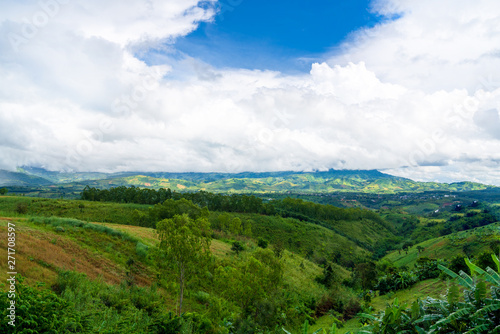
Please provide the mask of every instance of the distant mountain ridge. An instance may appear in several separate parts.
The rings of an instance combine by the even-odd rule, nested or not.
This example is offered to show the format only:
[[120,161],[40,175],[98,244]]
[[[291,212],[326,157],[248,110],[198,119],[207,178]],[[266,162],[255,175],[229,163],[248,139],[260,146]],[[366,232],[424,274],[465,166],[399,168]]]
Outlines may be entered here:
[[0,170],[0,186],[46,186],[54,183],[45,178],[25,173],[13,172],[2,170]]
[[133,186],[156,189],[161,188],[169,188],[176,191],[193,191],[204,190],[212,192],[241,193],[285,192],[308,193],[348,192],[385,193],[435,191],[466,191],[491,189],[497,187],[471,182],[462,182],[449,184],[433,182],[419,182],[401,177],[394,176],[375,170],[335,170],[308,172],[285,171],[281,172],[208,173],[133,172],[108,173],[90,172],[56,172],[34,167],[21,167],[16,172],[0,171],[0,186],[37,187],[43,188],[56,186],[71,189],[75,192],[81,191],[86,185],[99,188],[107,188],[119,186]]

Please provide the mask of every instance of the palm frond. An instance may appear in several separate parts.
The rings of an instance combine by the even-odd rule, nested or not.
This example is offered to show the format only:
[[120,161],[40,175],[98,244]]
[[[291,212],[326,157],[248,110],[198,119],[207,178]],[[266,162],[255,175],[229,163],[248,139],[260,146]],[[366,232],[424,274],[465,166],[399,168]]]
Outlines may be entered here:
[[363,313],[359,313],[361,314],[358,314],[358,317],[366,318],[367,319],[376,321],[377,319],[378,321],[378,318],[370,314]]
[[492,258],[495,263],[497,268],[497,272],[500,273],[500,261],[497,256],[496,254],[492,254]]
[[488,305],[480,309],[474,313],[474,316],[482,316],[488,313],[500,310],[500,301],[496,300],[495,303]]
[[419,319],[415,321],[415,323],[419,323],[427,321],[431,321],[438,320],[443,318],[443,315],[439,314],[429,314],[425,315]]
[[[457,274],[456,273],[440,264],[438,264],[438,268],[453,278],[456,278],[462,286],[463,286],[470,289],[474,286],[473,285],[472,279],[466,279]],[[461,273],[463,273],[462,270]]]
[[480,333],[484,331],[489,329],[489,326],[487,325],[480,325],[464,333],[467,334],[473,334]]

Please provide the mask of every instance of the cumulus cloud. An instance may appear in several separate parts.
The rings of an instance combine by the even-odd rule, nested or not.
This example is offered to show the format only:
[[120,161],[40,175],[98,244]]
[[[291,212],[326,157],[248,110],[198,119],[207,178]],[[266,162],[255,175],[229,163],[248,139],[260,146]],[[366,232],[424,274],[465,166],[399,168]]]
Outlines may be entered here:
[[[499,184],[498,163],[500,156],[498,131],[500,127],[498,55],[494,45],[500,45],[500,9],[495,1],[478,1],[472,6],[469,1],[427,1],[380,0],[372,4],[380,14],[396,18],[369,29],[354,33],[336,53],[327,55],[325,62],[312,64],[309,73],[293,75],[272,71],[215,68],[187,55],[175,56],[175,39],[194,30],[199,22],[213,20],[215,6],[206,1],[184,0],[119,2],[45,0],[39,3],[28,1],[9,4],[0,17],[0,168],[14,168],[21,165],[35,165],[57,170],[87,170],[110,171],[128,170],[167,171],[245,171],[306,170],[336,168],[388,170],[395,174],[426,180],[458,181],[467,179]],[[151,47],[164,55],[163,65],[151,65],[140,59]],[[37,28],[27,34],[30,24]]]
[[440,89],[451,90],[457,88],[466,88],[470,93],[480,88],[487,89],[497,88],[500,81],[498,74],[491,71],[500,65],[500,54],[497,46],[500,41],[500,3],[490,0],[471,1],[467,0],[445,0],[437,2],[430,0],[413,1],[407,0],[375,0],[372,5],[378,14],[391,18],[399,17],[391,22],[355,32],[330,61],[331,64],[343,64],[362,61],[383,81],[401,84],[406,87],[419,89],[430,93]]

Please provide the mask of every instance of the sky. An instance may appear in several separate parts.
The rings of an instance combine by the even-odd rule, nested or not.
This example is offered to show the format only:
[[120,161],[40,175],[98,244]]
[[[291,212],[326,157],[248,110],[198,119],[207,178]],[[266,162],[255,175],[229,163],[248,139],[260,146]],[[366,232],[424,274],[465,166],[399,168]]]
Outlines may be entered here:
[[21,0],[4,2],[0,14],[0,169],[14,170],[20,166],[33,166],[62,171],[104,171],[221,172],[348,169],[372,169],[417,180],[446,182],[471,181],[500,185],[500,2],[493,0],[366,0],[362,1],[306,0],[273,1],[253,0],[107,0]]

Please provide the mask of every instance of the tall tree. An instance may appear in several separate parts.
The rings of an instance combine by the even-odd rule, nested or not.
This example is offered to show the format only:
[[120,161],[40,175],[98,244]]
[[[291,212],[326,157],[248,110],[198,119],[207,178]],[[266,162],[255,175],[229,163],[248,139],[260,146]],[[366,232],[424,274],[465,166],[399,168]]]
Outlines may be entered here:
[[207,260],[210,256],[210,251],[209,249],[211,241],[210,232],[210,224],[206,218],[191,219],[186,213],[182,215],[175,215],[173,218],[160,221],[157,225],[157,231],[160,241],[160,250],[166,261],[174,265],[176,274],[179,284],[179,316],[182,312],[183,298],[184,291],[189,279],[196,275],[197,271]]

